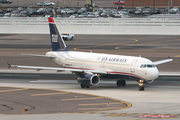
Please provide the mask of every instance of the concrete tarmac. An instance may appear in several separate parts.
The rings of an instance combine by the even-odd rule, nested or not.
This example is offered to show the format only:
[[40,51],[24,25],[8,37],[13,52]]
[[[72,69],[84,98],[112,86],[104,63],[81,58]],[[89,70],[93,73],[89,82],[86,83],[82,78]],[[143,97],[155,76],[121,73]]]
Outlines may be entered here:
[[[132,105],[130,108],[117,110],[80,113],[71,113],[65,114],[61,113],[49,114],[40,114],[26,115],[1,115],[0,118],[5,120],[18,119],[25,119],[29,120],[34,119],[36,120],[41,119],[48,120],[67,119],[71,120],[84,119],[90,120],[91,119],[101,119],[106,120],[123,119],[132,120],[151,119],[153,118],[145,118],[150,115],[156,116],[152,119],[159,119],[170,117],[169,119],[178,120],[180,117],[179,113],[180,109],[180,100],[179,102],[180,87],[179,76],[175,77],[174,76],[168,77],[164,76],[155,80],[153,84],[145,84],[145,91],[138,91],[138,83],[134,81],[128,81],[126,87],[118,87],[115,85],[115,81],[102,81],[99,86],[95,86],[88,89],[81,89],[79,85],[76,81],[76,76],[67,73],[61,74],[54,71],[39,71],[27,70],[7,69],[7,63],[23,65],[34,65],[43,66],[58,67],[57,65],[49,60],[35,57],[21,56],[20,53],[35,54],[44,54],[51,50],[50,40],[49,35],[18,35],[4,35],[0,36],[0,70],[0,87],[18,87],[21,89],[25,88],[53,90],[79,93],[95,95],[101,96],[124,101]],[[169,56],[173,58],[172,62],[158,66],[157,66],[160,72],[175,73],[179,75],[180,70],[179,66],[180,36],[159,36],[137,35],[75,35],[75,39],[72,41],[65,41],[70,50],[100,52],[98,53],[120,54],[145,57],[155,61],[165,59]],[[12,92],[12,97],[18,93]],[[10,93],[6,94],[8,98]],[[55,98],[51,96],[50,99]],[[44,106],[39,105],[43,108]],[[2,90],[8,89],[6,88]]]
[[[115,81],[102,81],[99,86],[95,86],[88,89],[81,89],[79,84],[75,80],[72,79],[71,75],[69,80],[65,79],[70,76],[66,73],[59,74],[60,79],[44,79],[43,75],[42,78],[38,79],[33,78],[29,79],[22,78],[17,80],[18,76],[23,76],[29,78],[28,74],[17,74],[17,76],[13,76],[12,73],[3,76],[9,76],[9,78],[0,78],[1,86],[3,93],[4,94],[0,93],[3,98],[1,98],[1,106],[2,104],[2,99],[7,99],[6,104],[11,107],[13,106],[9,103],[7,101],[11,101],[15,100],[30,106],[33,106],[37,109],[33,110],[28,106],[23,107],[19,105],[14,114],[15,119],[34,119],[36,120],[41,119],[48,120],[50,119],[55,120],[59,119],[76,120],[80,118],[86,118],[87,120],[94,119],[112,120],[116,119],[135,120],[143,119],[149,120],[153,118],[148,118],[142,117],[138,118],[138,116],[160,115],[154,119],[163,119],[160,117],[167,116],[174,116],[168,119],[178,120],[180,118],[179,109],[180,111],[179,102],[179,98],[180,90],[179,92],[180,83],[179,78],[173,78],[175,77],[167,78],[160,78],[156,80],[153,84],[145,84],[145,91],[138,91],[138,83],[134,81],[127,81],[127,85],[124,87],[120,87],[120,88],[115,85]],[[71,111],[72,109],[68,103],[64,109],[66,110],[71,109],[65,112],[61,111],[60,107],[64,101],[60,101],[66,96],[72,92],[73,93],[91,94],[88,98],[94,98],[94,95],[111,98],[105,101],[100,99],[88,100],[81,100],[76,103],[78,101],[72,99],[79,99],[79,97],[76,97],[76,94],[72,94],[67,99],[71,99],[73,105],[78,106],[75,113]],[[133,106],[131,106],[125,109],[116,110],[106,109],[109,108],[117,108],[117,105],[112,105],[119,102],[115,101],[114,103],[111,99],[116,99],[120,101],[125,101]],[[13,116],[1,113],[1,118],[10,120]],[[69,91],[70,93],[66,93],[64,97],[60,93]],[[27,113],[23,111],[24,108],[28,109]],[[15,88],[7,88],[6,86],[17,87]],[[81,108],[85,112],[78,112]],[[101,106],[101,105],[106,103],[105,108]],[[100,106],[95,105],[97,101]],[[81,95],[77,94],[77,96],[83,97]],[[85,104],[88,106],[79,106]],[[19,91],[15,91],[18,87]],[[4,91],[7,90],[12,90],[14,91]],[[38,74],[31,74],[31,76]],[[23,99],[21,99],[22,95]],[[17,97],[20,99],[19,101]],[[101,104],[101,100],[103,103]],[[36,95],[38,96],[31,96]],[[2,77],[2,71],[1,74]],[[58,93],[60,94],[54,94]]]

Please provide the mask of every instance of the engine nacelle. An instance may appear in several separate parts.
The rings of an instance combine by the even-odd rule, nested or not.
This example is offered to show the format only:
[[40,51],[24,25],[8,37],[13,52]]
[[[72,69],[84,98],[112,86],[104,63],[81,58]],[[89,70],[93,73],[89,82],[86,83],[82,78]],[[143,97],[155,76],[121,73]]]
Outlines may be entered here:
[[85,77],[78,77],[77,81],[81,84],[89,86],[94,86],[99,84],[100,80],[100,79],[97,75],[91,74],[87,74],[85,75],[83,76]]
[[153,80],[147,80],[143,82],[147,83],[153,83],[155,81]]

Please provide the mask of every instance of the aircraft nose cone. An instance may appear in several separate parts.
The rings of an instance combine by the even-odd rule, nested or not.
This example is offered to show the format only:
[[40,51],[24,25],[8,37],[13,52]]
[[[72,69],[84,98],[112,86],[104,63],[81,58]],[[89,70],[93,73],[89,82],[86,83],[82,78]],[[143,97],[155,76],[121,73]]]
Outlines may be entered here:
[[148,77],[149,75],[149,80],[153,80],[157,78],[159,76],[159,72],[157,68],[156,68],[154,69],[153,69],[150,71]]

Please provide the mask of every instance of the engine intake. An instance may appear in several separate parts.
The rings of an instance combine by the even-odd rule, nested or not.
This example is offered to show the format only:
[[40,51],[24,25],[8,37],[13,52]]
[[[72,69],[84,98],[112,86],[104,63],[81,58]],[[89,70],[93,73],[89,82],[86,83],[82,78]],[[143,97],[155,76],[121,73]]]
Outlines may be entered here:
[[91,74],[88,74],[84,75],[84,77],[79,77],[77,80],[78,82],[84,85],[90,86],[94,86],[99,84],[100,80],[100,79],[97,75]]

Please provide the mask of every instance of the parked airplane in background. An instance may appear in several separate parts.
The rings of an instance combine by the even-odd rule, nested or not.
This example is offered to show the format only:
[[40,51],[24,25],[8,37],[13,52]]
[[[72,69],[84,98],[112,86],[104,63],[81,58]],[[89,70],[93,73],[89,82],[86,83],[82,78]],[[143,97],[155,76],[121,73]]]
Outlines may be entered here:
[[141,57],[137,57],[120,55],[102,54],[99,53],[85,52],[69,51],[61,36],[58,31],[53,18],[48,18],[49,22],[50,34],[52,47],[52,51],[46,53],[46,55],[42,55],[28,54],[27,55],[40,57],[44,57],[49,58],[61,66],[63,67],[61,68],[47,67],[29,66],[13,65],[7,64],[10,66],[8,67],[27,68],[41,70],[49,70],[66,71],[70,71],[76,74],[78,77],[77,81],[81,84],[81,88],[89,88],[90,86],[94,86],[99,84],[100,82],[100,78],[107,78],[120,79],[118,80],[117,81],[117,86],[123,86],[127,85],[125,80],[135,80],[139,82],[139,90],[143,92],[144,88],[143,83],[151,83],[159,76],[159,72],[155,65],[157,65],[172,61],[172,59],[171,58],[159,61],[153,62],[148,59]]

